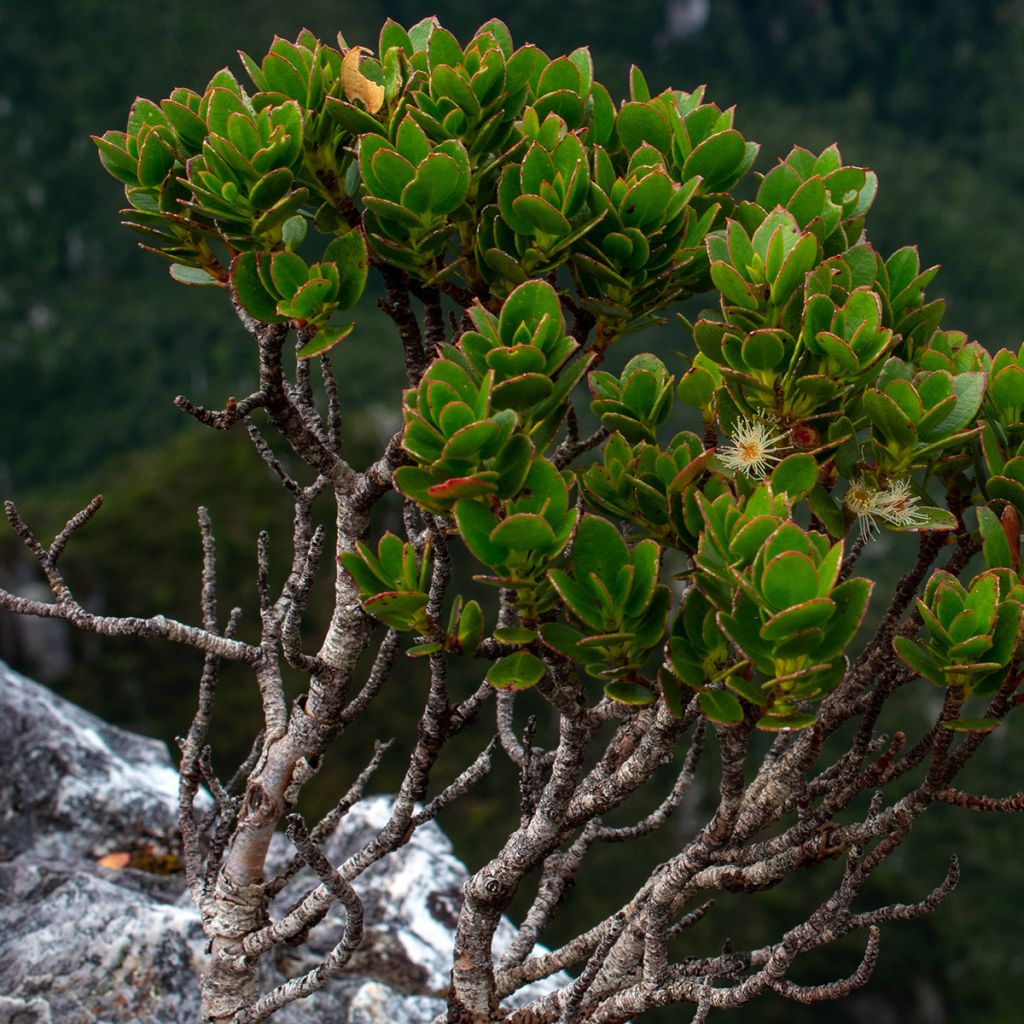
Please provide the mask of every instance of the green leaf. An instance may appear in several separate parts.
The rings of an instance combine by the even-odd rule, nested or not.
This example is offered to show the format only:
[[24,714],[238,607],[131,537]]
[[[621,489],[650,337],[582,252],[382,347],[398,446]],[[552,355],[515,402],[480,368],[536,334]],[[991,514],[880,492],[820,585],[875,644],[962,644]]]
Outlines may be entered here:
[[985,563],[988,568],[1004,567],[1010,569],[1014,568],[1014,560],[1006,533],[998,516],[986,506],[978,506],[977,511],[981,536],[983,545],[982,550]]
[[923,647],[906,637],[898,636],[893,639],[893,646],[897,654],[904,663],[921,677],[940,687],[945,687],[945,678],[943,672],[943,665]]
[[572,567],[579,581],[585,581],[593,573],[608,586],[613,582],[622,568],[629,560],[629,550],[618,529],[606,519],[588,514],[580,520],[571,556]]
[[749,368],[758,371],[770,371],[781,363],[785,354],[785,349],[777,331],[768,329],[752,331],[744,337],[741,347],[741,352],[743,360]]
[[774,494],[787,493],[794,500],[804,497],[812,491],[817,483],[819,469],[817,461],[814,456],[804,453],[797,453],[787,457],[777,464],[772,472],[770,480],[772,489]]
[[823,625],[832,617],[836,610],[836,604],[829,598],[816,598],[784,610],[771,617],[760,629],[760,635],[765,639],[771,641],[781,640],[804,629]]
[[1016,364],[1012,364],[1001,369],[993,375],[988,392],[989,396],[999,409],[1018,408],[1024,405],[1024,368]]
[[917,431],[913,424],[900,407],[887,395],[876,389],[869,389],[863,397],[864,409],[874,425],[878,427],[885,438],[898,445],[906,447],[914,445],[917,440]]
[[308,222],[305,216],[298,214],[288,218],[282,226],[282,240],[289,251],[295,251],[305,240],[308,230]]
[[989,659],[1002,665],[1007,665],[1014,653],[1020,640],[1021,621],[1024,610],[1021,605],[1013,601],[1005,601],[999,607],[996,623],[992,636],[992,642],[988,655]]
[[691,406],[703,409],[710,408],[714,398],[716,389],[716,383],[714,378],[708,370],[699,366],[695,366],[684,374],[678,384],[677,392],[680,400]]
[[578,645],[583,638],[583,634],[564,623],[555,622],[541,624],[540,632],[543,642],[557,652],[576,661],[583,661],[584,653]]
[[124,133],[111,131],[106,133],[102,137],[92,136],[93,140],[99,151],[100,160],[104,167],[109,173],[120,181],[131,186],[138,185],[138,159],[127,153],[123,147],[125,138]]
[[824,641],[814,652],[815,659],[822,662],[831,661],[840,656],[853,640],[864,618],[874,583],[864,578],[857,577],[843,582],[834,588],[830,596],[835,605],[836,611],[828,622]]
[[646,175],[628,190],[619,207],[619,213],[625,226],[639,228],[643,231],[655,229],[664,221],[665,209],[677,189],[667,174],[660,171],[655,171]]
[[520,651],[496,661],[487,674],[487,680],[494,688],[521,690],[534,686],[543,678],[546,670],[542,660],[530,652]]
[[684,711],[683,700],[683,690],[678,680],[664,668],[659,668],[657,677],[664,701],[672,715],[677,719],[681,719]]
[[386,579],[384,574],[378,562],[353,551],[343,552],[339,557],[339,562],[351,577],[360,591],[365,596],[371,596],[394,585],[393,581]]
[[571,225],[564,215],[549,202],[537,195],[522,195],[513,200],[512,207],[516,214],[531,224],[535,231],[543,232],[560,237],[568,234],[571,229]]
[[[748,310],[757,310],[759,306],[758,300],[752,295],[743,279],[734,268],[724,262],[718,261],[712,263],[710,269],[712,281],[729,303]],[[710,357],[714,359],[714,353],[708,353]]]
[[934,428],[933,435],[937,437],[951,436],[975,421],[985,394],[986,382],[986,374],[982,372],[969,372],[956,375],[953,380],[955,396],[957,400],[955,406],[938,427]]
[[886,523],[887,528],[902,532],[911,532],[925,530],[950,531],[956,529],[957,524],[956,517],[948,510],[930,506],[915,506],[913,510],[915,522],[904,525]]
[[290,299],[309,278],[309,271],[303,259],[296,254],[285,251],[273,253],[270,259],[270,272],[273,283],[279,294],[286,299]]
[[771,287],[771,301],[780,306],[798,286],[802,285],[805,277],[814,264],[817,253],[817,241],[813,234],[804,234],[786,257]]
[[469,83],[449,65],[440,65],[433,69],[431,75],[431,92],[439,100],[447,100],[459,107],[470,118],[477,118],[481,112],[480,103]]
[[385,130],[384,126],[376,118],[361,107],[329,95],[325,100],[324,109],[341,129],[353,135],[368,134],[381,135]]
[[631,100],[638,101],[649,101],[651,97],[649,88],[645,78],[640,68],[635,65],[631,65],[629,76],[630,90],[630,94]]
[[364,292],[367,279],[369,262],[365,239],[360,231],[354,229],[335,238],[327,247],[324,254],[324,260],[337,264],[340,280],[340,287],[336,300],[340,309],[347,309],[355,305]]
[[478,458],[482,454],[481,450],[485,448],[496,440],[501,432],[500,425],[492,420],[482,420],[457,430],[447,441],[443,450],[443,458],[447,460],[468,458],[473,459]]
[[424,159],[416,169],[415,177],[405,188],[402,194],[402,203],[415,213],[424,215],[445,216],[453,212],[466,197],[456,162],[444,153],[436,152]]
[[407,56],[411,56],[413,52],[413,46],[406,31],[396,22],[389,17],[385,22],[381,30],[379,37],[378,51],[382,57],[390,48],[399,47]]
[[204,269],[178,264],[172,264],[169,269],[170,276],[180,283],[201,286],[220,285],[220,281]]
[[636,683],[621,681],[615,681],[605,685],[603,691],[606,696],[618,702],[638,706],[648,705],[654,702],[656,695],[648,688]]
[[980,719],[959,719],[943,722],[942,727],[950,731],[968,733],[989,733],[999,728],[1002,723],[1000,719],[990,718],[982,718]]
[[164,140],[159,130],[151,130],[145,137],[140,148],[138,167],[138,179],[141,186],[154,187],[160,185],[175,163],[175,155]]
[[491,540],[491,536],[497,525],[497,521],[491,510],[481,502],[465,499],[456,502],[453,510],[457,526],[465,544],[470,551],[480,562],[493,568],[497,568],[503,564],[508,555],[508,548]]
[[499,318],[498,327],[499,333],[506,342],[510,342],[520,324],[526,324],[531,337],[535,335],[546,317],[557,323],[562,323],[561,306],[557,294],[552,286],[545,281],[526,281],[513,290],[503,304]]
[[818,579],[816,569],[808,557],[800,553],[790,551],[777,556],[766,565],[761,582],[761,589],[770,608],[779,611],[807,602],[816,597],[818,592]]
[[436,23],[430,35],[427,49],[429,66],[431,70],[440,65],[447,65],[451,67],[458,67],[463,62],[463,52],[454,36],[442,27]]
[[765,210],[770,210],[778,206],[788,206],[790,200],[801,185],[801,177],[788,163],[780,163],[766,174],[758,189],[756,196],[756,203]]
[[301,286],[287,303],[287,309],[281,308],[285,303],[279,304],[279,310],[303,321],[311,321],[317,319],[325,312],[324,308],[325,304],[330,302],[334,288],[334,283],[326,278],[314,276]]
[[363,604],[364,610],[392,628],[402,631],[408,631],[414,628],[413,619],[427,606],[428,598],[426,594],[411,592],[386,592],[367,599]]
[[471,600],[466,603],[459,619],[457,635],[457,641],[460,651],[465,654],[473,654],[480,644],[483,634],[483,617],[481,607],[477,601]]
[[808,506],[812,512],[823,524],[833,538],[838,539],[844,536],[846,532],[846,525],[842,512],[829,492],[820,484],[816,484],[807,497]]
[[314,336],[301,347],[297,353],[297,359],[308,359],[328,351],[354,331],[355,323],[353,322],[339,328],[326,326],[319,328]]
[[764,707],[768,700],[768,695],[760,684],[737,673],[733,673],[726,680],[726,684],[731,690],[750,703],[756,706]]
[[269,293],[264,285],[258,269],[258,258],[256,252],[250,251],[241,254],[234,259],[231,269],[231,283],[235,296],[244,309],[257,320],[266,323],[282,323],[286,318],[276,314],[277,299]]
[[703,179],[703,191],[714,192],[731,183],[731,179],[744,160],[746,149],[746,143],[742,135],[733,128],[711,135],[694,148],[685,161],[682,174],[684,180],[699,174]]
[[496,18],[492,18],[481,26],[477,35],[488,33],[493,36],[506,60],[513,54],[513,42],[509,31],[504,22]]
[[588,590],[562,570],[554,569],[548,571],[548,577],[569,610],[574,616],[591,629],[598,630],[606,628],[604,616]]
[[645,143],[651,144],[663,154],[669,154],[672,138],[672,130],[664,115],[653,105],[648,102],[633,102],[624,103],[618,115],[617,124],[619,138],[629,152],[634,152]]
[[528,644],[534,642],[537,638],[537,633],[533,630],[522,627],[502,627],[494,630],[493,635],[495,639],[501,642],[516,645]]
[[771,732],[780,731],[793,731],[810,727],[816,720],[817,715],[811,712],[802,713],[787,710],[783,715],[772,714],[762,717],[757,724],[758,730]]
[[541,552],[554,546],[555,536],[551,527],[542,516],[528,513],[520,513],[509,516],[497,525],[491,535],[492,542],[514,550],[525,551],[537,550]]
[[736,725],[743,720],[743,709],[738,700],[731,694],[722,690],[708,690],[698,694],[698,703],[705,716],[712,721],[728,726]]

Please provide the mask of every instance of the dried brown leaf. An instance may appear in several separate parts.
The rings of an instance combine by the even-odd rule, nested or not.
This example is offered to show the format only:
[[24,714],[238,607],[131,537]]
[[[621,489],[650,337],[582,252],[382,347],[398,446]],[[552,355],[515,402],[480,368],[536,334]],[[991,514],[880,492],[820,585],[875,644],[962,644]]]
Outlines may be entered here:
[[359,68],[362,52],[371,53],[365,46],[354,46],[346,52],[342,61],[341,76],[346,100],[360,100],[370,114],[376,113],[384,105],[384,88],[373,82],[360,72]]
[[131,861],[131,854],[123,851],[117,851],[98,858],[97,863],[100,866],[112,870],[120,870],[128,867]]

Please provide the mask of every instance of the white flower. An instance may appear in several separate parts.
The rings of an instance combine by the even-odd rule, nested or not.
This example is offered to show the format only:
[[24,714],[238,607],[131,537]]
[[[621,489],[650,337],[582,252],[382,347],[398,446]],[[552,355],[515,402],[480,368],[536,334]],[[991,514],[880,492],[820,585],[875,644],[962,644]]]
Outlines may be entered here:
[[788,446],[785,435],[773,434],[770,426],[762,420],[750,419],[741,419],[736,421],[730,444],[720,449],[717,454],[722,463],[731,470],[744,473],[750,477],[763,478],[771,468],[772,463],[778,462],[780,457],[776,452]]
[[868,485],[862,477],[852,482],[844,498],[845,506],[858,517],[862,539],[868,541],[878,532],[880,520],[896,526],[911,529],[925,525],[928,519],[915,507],[920,499],[912,493],[909,479],[895,481],[882,490]]
[[920,499],[912,493],[909,479],[904,479],[890,484],[888,488],[880,493],[881,504],[877,514],[893,525],[912,528],[925,525],[929,519],[915,507]]

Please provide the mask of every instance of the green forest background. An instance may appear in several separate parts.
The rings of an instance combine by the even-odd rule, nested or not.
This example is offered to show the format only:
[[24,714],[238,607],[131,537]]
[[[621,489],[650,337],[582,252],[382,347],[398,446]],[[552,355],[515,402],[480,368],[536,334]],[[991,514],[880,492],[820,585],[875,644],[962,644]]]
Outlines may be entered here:
[[[1024,323],[1021,234],[1024,223],[1024,2],[845,0],[521,0],[512,7],[493,2],[291,3],[82,0],[7,6],[0,22],[0,497],[12,497],[45,537],[98,490],[108,504],[65,556],[73,583],[96,611],[197,617],[199,548],[194,507],[209,504],[218,535],[226,605],[237,602],[251,614],[256,532],[266,526],[285,546],[290,510],[244,436],[205,432],[171,405],[176,393],[213,407],[251,390],[256,366],[248,339],[215,289],[183,289],[118,226],[121,187],[101,170],[88,135],[122,127],[135,94],[161,99],[177,84],[199,88],[240,49],[262,55],[275,33],[292,38],[304,25],[329,41],[340,28],[349,42],[372,46],[386,16],[408,24],[432,12],[463,39],[494,14],[506,20],[517,43],[534,42],[552,54],[590,44],[600,79],[621,97],[631,62],[642,67],[653,89],[707,85],[710,100],[738,107],[737,126],[763,146],[758,168],[767,171],[795,142],[816,150],[838,140],[845,159],[877,170],[881,190],[868,224],[872,241],[883,253],[916,241],[925,263],[944,265],[933,292],[947,297],[947,322],[996,349],[1019,343]],[[965,881],[943,908],[929,920],[884,929],[881,961],[868,991],[835,1006],[806,1008],[769,1000],[731,1014],[736,1022],[819,1021],[925,1024],[1016,1023],[1024,990],[1024,885],[1015,877],[1024,833],[1021,821],[988,819],[942,808],[927,817],[869,894],[873,900],[917,900],[942,877],[950,851],[960,854]],[[0,621],[0,654],[111,721],[172,741],[191,716],[199,662],[189,654],[137,643],[24,631]],[[337,350],[353,462],[362,463],[396,424],[402,359],[370,294],[354,335]],[[841,867],[837,863],[761,897],[727,900],[691,934],[691,943],[766,941],[823,895]],[[409,736],[420,695],[418,674],[403,665],[386,705],[321,774],[306,809],[311,813],[346,786],[374,736]],[[472,799],[443,822],[470,867],[482,863],[515,802],[511,773],[498,767]],[[629,882],[666,854],[664,846],[603,851],[597,883],[581,881],[551,938],[558,940],[618,903],[611,877]],[[969,781],[978,790],[1001,794],[1024,785],[1024,732],[1017,722],[993,736]],[[215,728],[224,767],[241,757],[252,732],[254,704],[247,679],[227,676]],[[824,952],[797,980],[830,979],[852,971],[859,953],[853,944]],[[6,524],[0,531],[0,583],[25,587],[31,575]],[[664,843],[679,843],[699,818],[715,779],[687,800]],[[897,711],[899,728],[921,727],[931,695],[915,690]],[[880,540],[862,562],[866,571],[888,576],[899,550]],[[689,343],[678,329],[665,329],[653,341],[666,356]],[[381,789],[395,785],[402,765],[399,749],[377,779]],[[475,753],[475,747],[456,750],[440,768],[451,775]],[[686,1020],[685,1010],[649,1020]]]

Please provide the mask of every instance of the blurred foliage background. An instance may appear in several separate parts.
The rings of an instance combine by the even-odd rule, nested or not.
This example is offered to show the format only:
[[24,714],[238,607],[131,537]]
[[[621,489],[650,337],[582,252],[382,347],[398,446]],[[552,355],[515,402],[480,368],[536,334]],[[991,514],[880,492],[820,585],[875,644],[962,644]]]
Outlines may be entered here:
[[[239,603],[255,619],[252,586],[256,533],[267,526],[285,559],[290,509],[243,434],[212,435],[172,407],[176,393],[213,407],[251,390],[256,368],[249,342],[216,289],[184,290],[118,226],[121,187],[100,169],[89,135],[122,126],[136,93],[160,100],[177,84],[199,88],[240,49],[262,55],[275,33],[291,38],[305,25],[327,41],[341,28],[349,43],[372,45],[386,16],[407,24],[431,13],[464,39],[489,16],[504,17],[517,43],[534,42],[551,54],[590,44],[599,78],[621,97],[631,62],[643,67],[653,90],[707,83],[710,100],[738,107],[738,128],[763,145],[757,168],[764,172],[795,143],[817,151],[837,140],[847,161],[876,169],[881,190],[868,224],[872,242],[883,252],[918,242],[924,263],[945,266],[932,290],[948,300],[946,325],[965,330],[994,350],[1020,341],[1024,299],[1018,280],[1024,205],[1024,2],[938,0],[633,0],[519,1],[509,10],[491,0],[369,2],[347,8],[316,0],[286,6],[261,0],[222,5],[178,0],[80,0],[76,4],[20,5],[5,10],[0,38],[0,226],[0,485],[46,537],[98,490],[108,505],[67,552],[68,573],[93,610],[197,618],[199,552],[194,507],[209,505],[219,538],[224,606]],[[965,881],[936,916],[884,930],[881,963],[868,990],[838,1005],[810,1009],[767,1000],[732,1014],[736,1022],[845,1021],[952,1024],[1017,1022],[1024,985],[1020,882],[1013,876],[1021,824],[940,808],[927,816],[870,894],[876,900],[917,900],[942,877],[950,851],[960,854]],[[110,720],[173,742],[191,716],[199,661],[186,652],[71,635],[54,623],[23,624],[0,620],[0,655]],[[336,350],[354,464],[363,464],[397,423],[402,374],[399,347],[374,307],[372,285],[353,336]],[[705,775],[658,845],[605,849],[553,928],[551,940],[563,939],[618,905],[614,877],[626,884],[649,870],[697,825],[716,781]],[[768,941],[824,895],[841,868],[837,862],[758,897],[728,898],[689,936],[693,947]],[[401,738],[377,781],[382,790],[396,784],[420,699],[419,672],[407,663],[396,672],[390,696],[318,777],[306,810],[323,809],[354,775],[375,735]],[[513,775],[501,765],[444,824],[470,866],[481,864],[516,807]],[[225,768],[240,758],[252,736],[255,705],[247,678],[225,677],[214,731]],[[1021,786],[1024,736],[1013,724],[991,738],[965,786],[996,794]],[[27,592],[40,584],[6,528],[0,532],[0,582]],[[852,946],[822,954],[796,980],[829,979],[851,971],[860,952]],[[919,731],[933,695],[917,689],[907,694],[889,726]],[[862,562],[863,572],[892,582],[898,550],[878,540]],[[653,341],[667,357],[689,343],[679,329],[663,329]],[[452,775],[477,752],[472,737],[440,766]],[[310,626],[326,614],[327,584]],[[620,343],[634,352],[643,337]]]

